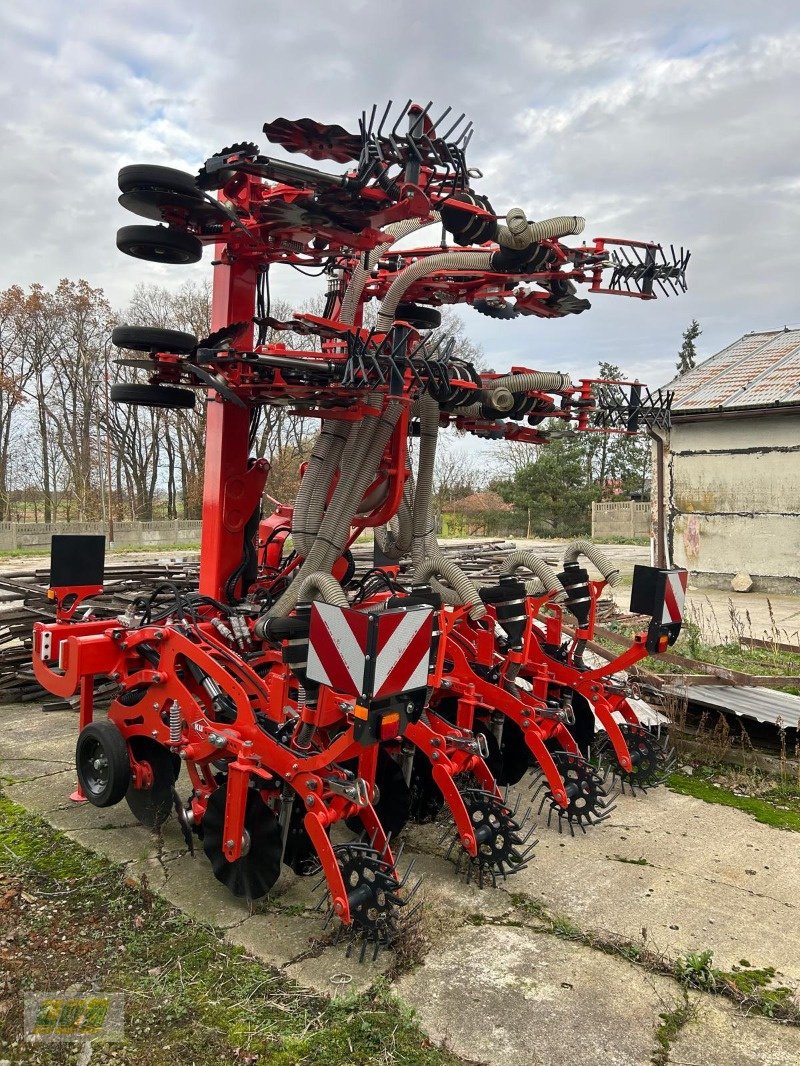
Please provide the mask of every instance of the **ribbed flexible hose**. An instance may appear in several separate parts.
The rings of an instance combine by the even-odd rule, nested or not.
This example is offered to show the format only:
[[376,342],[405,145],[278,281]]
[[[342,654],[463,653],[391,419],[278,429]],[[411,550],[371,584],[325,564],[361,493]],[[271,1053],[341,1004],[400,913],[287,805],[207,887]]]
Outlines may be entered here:
[[[472,605],[468,615],[474,620],[478,620],[485,616],[486,608],[481,600],[476,586],[454,562],[441,555],[422,562],[415,570],[412,580],[414,584],[427,583],[431,578],[440,577],[444,579],[457,594],[459,603]],[[437,582],[437,592],[446,587]]]
[[445,270],[472,270],[481,271],[490,269],[492,252],[466,251],[468,252],[447,252],[435,254],[421,259],[400,271],[390,286],[379,309],[377,321],[377,328],[382,331],[388,331],[394,323],[396,309],[407,289],[416,281],[430,274]]
[[[359,435],[359,424],[348,425],[332,420],[325,420],[311,456],[295,504],[292,525],[293,540],[299,552],[305,557],[319,532],[331,483],[338,468],[348,434]],[[391,238],[369,253],[366,266],[359,265],[353,272],[342,302],[340,321],[349,324],[353,323],[364,287],[369,279],[371,271],[382,255],[398,240],[431,223],[410,219],[387,226],[385,231]],[[432,212],[432,222],[440,219],[438,212]]]
[[432,212],[431,221],[421,223],[415,219],[409,219],[387,226],[385,232],[390,235],[391,239],[375,248],[369,255],[365,266],[360,264],[354,269],[342,302],[342,306],[339,318],[342,323],[352,324],[365,286],[375,265],[389,248],[400,239],[441,219],[439,212]]
[[401,560],[410,552],[413,540],[413,519],[414,483],[413,472],[409,469],[408,476],[405,483],[401,502],[396,515],[385,525],[374,528],[374,534],[375,540],[384,556],[395,561]]
[[334,605],[338,607],[347,608],[349,603],[346,593],[340,584],[330,573],[316,572],[308,575],[303,581],[298,594],[298,603],[308,603],[317,598],[322,599],[325,603]]
[[400,402],[390,402],[380,416],[368,416],[358,424],[360,434],[349,438],[342,456],[342,473],[315,540],[291,585],[268,611],[268,616],[284,616],[294,608],[303,580],[310,574],[320,571],[328,572],[342,553],[358,507],[368,486],[374,478],[385,449],[403,409]]
[[328,490],[334,472],[338,467],[340,457],[351,426],[346,423],[328,419],[323,425],[316,441],[304,475],[301,481],[293,512],[292,527],[292,538],[296,550],[305,557],[321,522]]
[[579,216],[559,216],[537,222],[529,222],[522,208],[513,208],[506,213],[506,225],[498,226],[496,238],[501,246],[512,250],[521,251],[542,240],[560,238],[565,236],[581,234],[585,226],[585,219]]
[[[531,550],[519,550],[510,554],[505,560],[500,572],[504,575],[512,575],[523,566],[535,574],[538,581],[536,586],[533,582],[526,582],[526,590],[531,594],[537,594],[537,585],[547,591],[557,594],[554,598],[557,603],[566,599],[567,594],[554,569],[542,558]],[[527,585],[533,586],[530,590]]]
[[617,585],[620,571],[597,546],[587,540],[579,539],[568,544],[564,551],[564,563],[575,563],[581,554],[589,559],[600,572],[605,580],[613,587]]

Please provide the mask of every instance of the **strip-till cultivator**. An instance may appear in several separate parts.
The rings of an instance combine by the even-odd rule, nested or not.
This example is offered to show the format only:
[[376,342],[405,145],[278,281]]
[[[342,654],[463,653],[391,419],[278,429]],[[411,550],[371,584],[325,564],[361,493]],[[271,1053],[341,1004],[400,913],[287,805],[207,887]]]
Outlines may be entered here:
[[[589,308],[578,289],[645,299],[682,290],[688,254],[631,240],[603,239],[570,247],[562,239],[582,232],[584,219],[569,215],[531,223],[519,207],[500,216],[472,184],[481,174],[466,164],[470,126],[409,103],[399,114],[363,114],[357,134],[306,119],[267,123],[266,137],[286,150],[340,165],[338,172],[262,155],[254,144],[236,144],[210,157],[197,176],[157,166],[126,166],[119,174],[122,206],[158,224],[125,226],[116,239],[122,252],[148,261],[183,264],[200,260],[204,244],[214,248],[213,331],[208,338],[134,325],[117,328],[112,340],[149,381],[114,385],[115,403],[190,409],[198,389],[208,392],[200,588],[192,595],[164,586],[114,622],[76,616],[77,607],[102,581],[102,541],[65,537],[54,545],[51,584],[59,606],[58,622],[36,626],[35,671],[43,686],[61,695],[81,694],[77,797],[103,807],[126,800],[140,822],[155,829],[175,812],[189,847],[199,838],[216,877],[235,894],[253,899],[268,894],[284,863],[300,874],[320,873],[330,918],[376,946],[390,942],[417,883],[400,872],[392,843],[408,820],[444,819],[444,849],[482,885],[522,869],[533,852],[532,830],[507,799],[507,789],[532,772],[533,805],[573,835],[610,816],[609,772],[634,793],[659,784],[670,758],[655,730],[640,719],[620,671],[675,642],[680,626],[684,572],[642,567],[634,579],[634,607],[653,618],[632,649],[599,669],[583,661],[600,593],[618,574],[591,542],[569,544],[559,571],[529,551],[510,554],[495,585],[479,589],[437,546],[431,500],[437,437],[448,426],[484,438],[546,444],[545,418],[587,432],[633,432],[668,420],[669,399],[630,382],[600,382],[520,367],[503,374],[479,372],[440,328],[440,306],[462,302],[495,319],[558,318]],[[262,517],[268,461],[249,455],[260,419],[271,404],[322,425],[293,506],[280,505]],[[270,315],[269,275],[275,265],[318,272],[327,285],[324,312],[279,320]],[[375,530],[376,567],[357,581],[348,547],[365,528]],[[120,685],[106,719],[93,720],[93,679],[100,674]],[[398,247],[398,240],[435,224],[432,243]],[[175,791],[181,763],[191,787],[188,797]],[[584,557],[603,577],[591,580]]]

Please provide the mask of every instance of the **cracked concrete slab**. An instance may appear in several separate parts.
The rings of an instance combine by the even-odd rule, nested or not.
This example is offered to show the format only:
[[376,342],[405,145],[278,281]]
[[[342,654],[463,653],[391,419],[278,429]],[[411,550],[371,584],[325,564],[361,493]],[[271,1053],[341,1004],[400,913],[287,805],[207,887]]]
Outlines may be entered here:
[[584,929],[601,928],[639,940],[645,927],[650,945],[671,955],[712,948],[716,965],[727,969],[744,957],[756,965],[772,965],[793,982],[800,981],[800,904],[796,890],[800,879],[800,851],[797,834],[765,826],[739,810],[703,802],[659,788],[641,797],[620,796],[610,820],[575,838],[559,834],[555,825],[539,824],[535,860],[508,884],[509,892],[523,891],[542,900],[556,912],[568,916]]
[[526,929],[490,925],[461,929],[425,961],[424,965],[395,984],[397,994],[414,1008],[433,1042],[444,1041],[457,1055],[498,1066],[548,1066],[562,1062],[577,1066],[639,1066],[650,1061],[657,1015],[673,1006],[676,985],[667,979],[655,977],[602,953]]
[[[419,935],[428,941],[425,961],[395,985],[402,999],[417,1007],[424,1029],[467,1058],[501,1066],[567,1061],[638,1066],[649,1061],[659,1012],[675,1005],[679,986],[593,949],[524,926],[513,895],[523,892],[587,931],[606,930],[639,942],[646,928],[648,945],[671,955],[712,948],[717,966],[727,967],[745,957],[755,966],[774,965],[789,985],[800,980],[800,928],[795,886],[800,882],[800,852],[795,835],[763,826],[744,813],[658,789],[641,798],[621,797],[610,821],[574,839],[540,823],[536,853],[528,868],[496,889],[468,884],[443,856],[440,826],[411,826],[406,833],[406,856],[424,877],[424,908]],[[363,990],[395,963],[389,952],[363,966],[346,954],[346,943],[334,946],[315,909],[314,878],[302,878],[285,871],[268,899],[251,906],[229,895],[215,879],[200,846],[194,858],[188,855],[176,821],[168,820],[159,838],[136,823],[124,802],[106,811],[68,801],[75,782],[72,757],[77,726],[76,716],[33,714],[29,706],[1,709],[7,728],[0,735],[0,775],[15,777],[6,794],[77,841],[123,865],[126,877],[146,878],[150,887],[196,920],[223,928],[226,938],[317,991],[334,995]],[[674,1061],[720,1066],[747,1066],[756,1061],[778,1066],[799,1061],[796,1032],[767,1021],[744,1019],[704,998],[704,1015],[680,1034],[686,1043]],[[761,1045],[776,1049],[772,1058],[752,1058]],[[24,732],[23,751],[17,741],[17,731]]]
[[800,1029],[777,1024],[766,1019],[743,1015],[727,1004],[703,996],[697,1007],[697,1015],[678,1034],[671,1043],[670,1064],[690,1063],[694,1066],[796,1066],[800,1059]]

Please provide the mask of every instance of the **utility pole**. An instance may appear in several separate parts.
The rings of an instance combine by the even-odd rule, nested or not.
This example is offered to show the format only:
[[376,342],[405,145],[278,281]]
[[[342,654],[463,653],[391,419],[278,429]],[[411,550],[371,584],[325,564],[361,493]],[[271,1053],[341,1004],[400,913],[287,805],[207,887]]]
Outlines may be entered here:
[[108,502],[107,513],[109,550],[114,548],[114,528],[112,482],[112,470],[110,440],[110,406],[108,350],[106,346],[105,357],[104,391],[105,401],[106,438],[106,487]]

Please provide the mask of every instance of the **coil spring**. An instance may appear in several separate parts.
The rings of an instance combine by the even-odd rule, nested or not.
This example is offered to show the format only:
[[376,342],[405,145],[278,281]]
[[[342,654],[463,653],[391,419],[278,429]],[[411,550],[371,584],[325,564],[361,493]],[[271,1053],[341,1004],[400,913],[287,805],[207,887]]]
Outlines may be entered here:
[[179,744],[181,740],[182,730],[182,721],[180,705],[177,702],[173,702],[170,707],[169,714],[169,742],[171,746],[175,746]]

